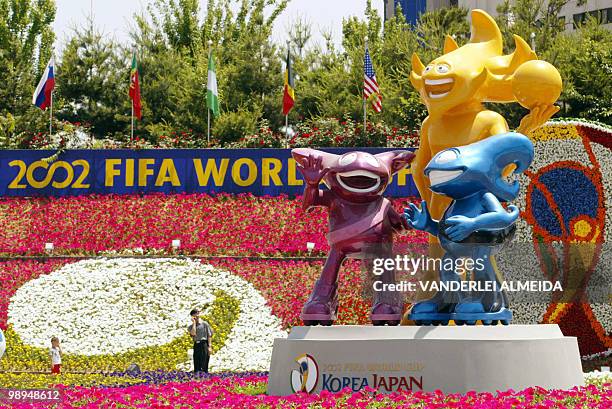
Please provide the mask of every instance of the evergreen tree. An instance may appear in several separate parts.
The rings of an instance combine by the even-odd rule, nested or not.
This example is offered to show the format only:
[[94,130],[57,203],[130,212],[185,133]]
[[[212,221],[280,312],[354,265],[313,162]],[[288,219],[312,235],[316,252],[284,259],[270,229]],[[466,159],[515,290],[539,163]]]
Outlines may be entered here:
[[90,124],[91,130],[96,137],[101,138],[124,130],[129,119],[129,110],[123,110],[122,100],[127,99],[129,80],[129,69],[127,60],[123,61],[118,54],[119,48],[112,40],[96,29],[90,19],[88,24],[80,28],[75,29],[64,49],[58,71],[61,75],[57,77],[58,94],[64,101],[62,109],[58,111],[58,116],[71,122],[78,122]]
[[55,18],[55,2],[51,0],[0,0],[0,122],[6,124],[1,126],[6,140],[15,141],[29,136],[21,134],[35,132],[45,129],[45,120],[49,119],[44,113],[32,105],[31,100],[35,87],[51,56],[53,43],[55,38],[52,28],[52,24]]
[[[227,123],[237,116],[228,117],[228,113],[239,111],[257,119],[255,124],[264,116],[277,125],[281,122],[280,103],[280,92],[282,88],[281,59],[271,40],[272,24],[286,6],[287,0],[246,0],[241,2],[238,12],[234,15],[230,6],[231,0],[209,1],[204,17],[200,19],[198,1],[166,1],[158,0],[149,7],[147,15],[138,19],[138,29],[132,34],[142,53],[142,72],[143,82],[148,81],[148,85],[143,85],[143,98],[149,105],[152,115],[148,129],[153,135],[164,133],[171,127],[205,135],[207,123],[205,103],[208,41],[212,40],[217,62],[217,75],[220,98],[221,116],[216,120],[214,136],[226,143],[244,136],[234,131],[235,127]],[[255,132],[255,125],[247,129],[241,128],[245,132]]]

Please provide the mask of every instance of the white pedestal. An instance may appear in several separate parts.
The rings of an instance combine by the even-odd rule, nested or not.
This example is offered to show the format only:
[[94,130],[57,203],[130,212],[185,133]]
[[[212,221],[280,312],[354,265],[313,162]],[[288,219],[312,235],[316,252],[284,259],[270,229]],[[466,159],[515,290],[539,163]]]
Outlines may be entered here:
[[385,393],[398,390],[431,391],[439,389],[446,393],[463,393],[473,390],[478,392],[514,389],[518,391],[535,385],[549,389],[567,389],[584,383],[576,337],[564,337],[557,325],[502,325],[496,326],[412,326],[382,327],[364,326],[294,327],[287,339],[275,339],[269,377],[268,394],[276,396],[290,395],[301,388],[310,393],[317,393],[324,389],[335,392],[346,387],[356,390],[368,386]]

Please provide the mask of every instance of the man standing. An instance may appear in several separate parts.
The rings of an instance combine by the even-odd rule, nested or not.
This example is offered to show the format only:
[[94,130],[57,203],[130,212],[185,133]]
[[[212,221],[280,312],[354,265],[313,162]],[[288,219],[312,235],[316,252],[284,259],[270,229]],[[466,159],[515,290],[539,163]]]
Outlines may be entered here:
[[212,350],[211,347],[211,341],[213,333],[212,329],[208,323],[200,318],[200,311],[197,309],[193,309],[190,313],[192,324],[187,328],[194,342],[193,352],[194,370],[195,373],[201,372],[208,373],[209,358]]
[[6,341],[2,330],[0,328],[0,360],[2,357],[6,349]]

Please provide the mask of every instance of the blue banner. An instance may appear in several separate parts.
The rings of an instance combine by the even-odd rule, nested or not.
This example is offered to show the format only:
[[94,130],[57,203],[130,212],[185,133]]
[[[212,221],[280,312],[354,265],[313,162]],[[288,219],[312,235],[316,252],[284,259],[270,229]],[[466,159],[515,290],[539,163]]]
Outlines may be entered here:
[[[202,193],[250,193],[260,196],[266,195],[275,196],[282,194],[297,195],[303,193],[303,180],[289,149],[184,149],[152,150],[67,150],[53,163],[47,163],[41,160],[52,155],[54,151],[28,150],[0,150],[0,196],[69,196],[93,194]],[[387,189],[385,195],[395,197],[419,196],[408,169],[404,169],[397,174]],[[337,154],[358,150],[369,152],[373,154],[393,150],[389,148],[329,148],[323,150]]]

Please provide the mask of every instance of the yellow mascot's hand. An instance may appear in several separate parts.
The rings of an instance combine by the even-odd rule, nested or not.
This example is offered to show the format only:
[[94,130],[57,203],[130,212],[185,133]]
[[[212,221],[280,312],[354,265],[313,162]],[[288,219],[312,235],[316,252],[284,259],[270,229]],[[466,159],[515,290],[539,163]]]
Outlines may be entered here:
[[550,118],[560,110],[561,108],[553,104],[540,104],[533,107],[527,115],[523,117],[518,128],[517,127],[517,132],[528,135],[535,130],[546,123]]

